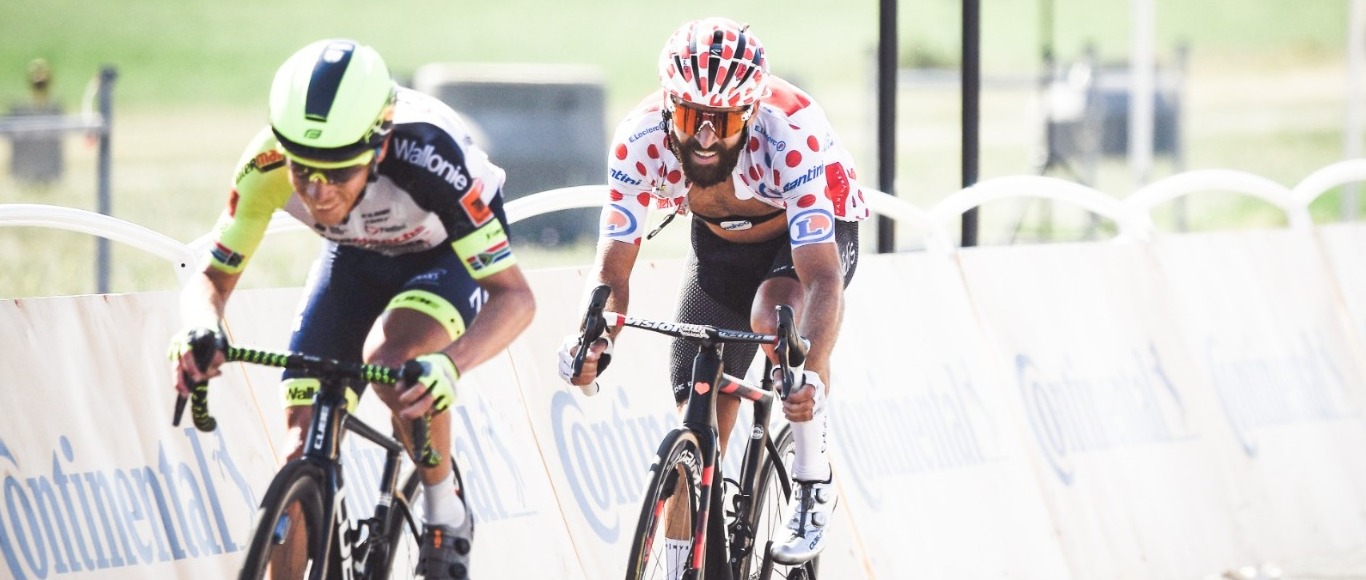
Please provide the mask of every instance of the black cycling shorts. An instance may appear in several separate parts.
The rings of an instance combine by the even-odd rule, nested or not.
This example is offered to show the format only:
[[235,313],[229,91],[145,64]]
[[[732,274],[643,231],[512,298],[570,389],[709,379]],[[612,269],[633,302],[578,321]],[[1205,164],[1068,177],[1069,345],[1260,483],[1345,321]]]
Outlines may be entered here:
[[[373,325],[395,298],[401,296],[415,297],[427,307],[458,311],[460,320],[453,322],[462,330],[474,318],[483,302],[483,290],[470,275],[448,243],[421,252],[396,256],[388,256],[360,248],[326,242],[309,275],[289,345],[290,350],[346,361],[362,361],[364,343]],[[293,379],[307,378],[300,372],[287,370],[283,374],[287,392]],[[286,395],[286,405],[301,405],[308,398]],[[364,391],[365,384],[352,384],[357,396]]]
[[[743,244],[726,241],[715,234],[700,220],[692,220],[692,241],[679,294],[676,319],[681,322],[710,325],[724,328],[749,331],[751,306],[763,281],[776,277],[798,278],[793,263],[789,238],[785,236],[753,244]],[[671,383],[677,403],[682,403],[688,396],[692,362],[697,350],[696,342],[678,339],[671,345]],[[835,241],[844,272],[844,286],[848,286],[856,270],[859,252],[858,222],[836,220]],[[745,344],[728,344],[723,351],[723,366],[727,373],[741,377],[755,357],[759,345]]]

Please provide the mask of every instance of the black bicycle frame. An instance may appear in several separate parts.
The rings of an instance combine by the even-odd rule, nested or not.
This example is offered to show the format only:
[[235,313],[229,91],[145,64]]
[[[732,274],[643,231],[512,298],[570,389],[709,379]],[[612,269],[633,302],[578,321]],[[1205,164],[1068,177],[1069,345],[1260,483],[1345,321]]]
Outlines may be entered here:
[[[342,429],[348,430],[385,449],[385,460],[380,482],[380,495],[369,538],[386,538],[389,532],[386,528],[401,463],[401,456],[405,451],[401,444],[352,416],[346,409],[345,381],[335,378],[323,378],[315,402],[302,458],[315,463],[323,469],[327,483],[325,491],[324,521],[335,523],[325,531],[325,545],[334,546],[334,533],[340,525],[351,529],[343,514],[338,514],[337,509],[345,509],[336,502],[337,493],[343,488],[342,466],[339,460]],[[357,538],[342,538],[351,543]]]

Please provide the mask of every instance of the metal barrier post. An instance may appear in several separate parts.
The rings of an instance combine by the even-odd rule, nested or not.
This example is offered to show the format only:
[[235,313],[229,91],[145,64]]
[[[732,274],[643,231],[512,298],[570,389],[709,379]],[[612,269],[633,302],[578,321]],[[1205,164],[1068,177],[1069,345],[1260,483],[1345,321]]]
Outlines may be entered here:
[[[97,210],[100,214],[111,215],[112,207],[110,192],[110,147],[112,112],[112,87],[118,72],[111,66],[103,66],[100,72],[98,94],[98,106],[101,122],[97,130],[99,135],[98,146],[97,177]],[[109,293],[110,252],[108,239],[104,237],[97,237],[97,249],[96,268],[97,292],[101,294]]]

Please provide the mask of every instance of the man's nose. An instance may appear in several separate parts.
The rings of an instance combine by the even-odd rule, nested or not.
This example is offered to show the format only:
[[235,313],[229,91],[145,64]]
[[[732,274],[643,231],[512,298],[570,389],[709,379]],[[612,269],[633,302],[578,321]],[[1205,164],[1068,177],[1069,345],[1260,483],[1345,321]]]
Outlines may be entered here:
[[719,137],[716,131],[714,124],[710,121],[704,121],[697,131],[696,137],[700,146],[704,149],[708,148],[719,141]]
[[317,201],[334,196],[338,186],[322,180],[309,180],[301,193],[313,200]]

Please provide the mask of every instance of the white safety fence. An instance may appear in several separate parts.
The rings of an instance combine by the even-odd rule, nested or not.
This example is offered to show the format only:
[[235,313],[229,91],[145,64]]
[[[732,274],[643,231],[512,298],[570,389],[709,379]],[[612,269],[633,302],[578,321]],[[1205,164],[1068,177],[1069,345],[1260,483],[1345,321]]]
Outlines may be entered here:
[[[1366,179],[1366,160],[1330,165],[1291,189],[1239,172],[1194,172],[1161,180],[1122,200],[1048,177],[1015,177],[984,181],[924,211],[889,196],[865,191],[874,210],[930,233],[932,252],[864,256],[849,298],[832,381],[832,449],[842,501],[821,570],[837,578],[1202,578],[1242,566],[1295,561],[1324,554],[1366,551],[1366,265],[1359,260],[1366,225],[1313,226],[1307,204],[1335,185]],[[210,390],[220,429],[210,434],[169,427],[172,400],[164,341],[178,326],[174,289],[160,292],[0,301],[0,439],[0,577],[234,577],[260,496],[277,466],[283,423],[274,371],[235,365]],[[642,335],[623,337],[601,394],[587,399],[557,379],[553,352],[578,319],[585,270],[559,268],[528,272],[539,304],[533,326],[501,356],[462,377],[452,452],[465,469],[479,527],[473,573],[479,577],[603,578],[620,576],[649,459],[660,436],[677,422],[665,384],[667,341]],[[1034,195],[1079,205],[1119,223],[1120,237],[1134,242],[954,249],[944,233],[963,211],[988,200]],[[1148,211],[1162,202],[1202,190],[1238,191],[1284,208],[1291,227],[1281,230],[1154,236]],[[57,208],[0,205],[0,225],[36,225],[88,232],[140,247],[187,271],[205,240],[182,244],[128,223]],[[240,291],[226,315],[235,342],[282,350],[299,289]],[[682,263],[662,260],[636,270],[633,312],[668,318]],[[598,204],[597,187],[555,190],[508,203],[510,218]],[[351,514],[374,504],[369,483],[377,451],[349,441]],[[367,396],[361,414],[383,426],[383,405]]]

